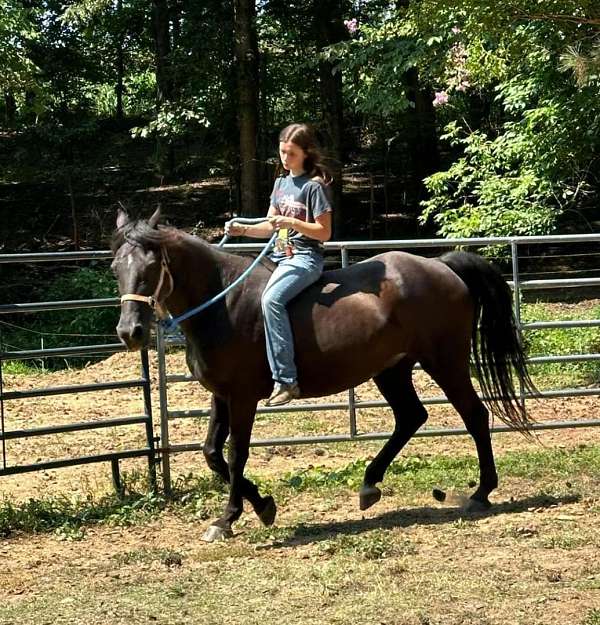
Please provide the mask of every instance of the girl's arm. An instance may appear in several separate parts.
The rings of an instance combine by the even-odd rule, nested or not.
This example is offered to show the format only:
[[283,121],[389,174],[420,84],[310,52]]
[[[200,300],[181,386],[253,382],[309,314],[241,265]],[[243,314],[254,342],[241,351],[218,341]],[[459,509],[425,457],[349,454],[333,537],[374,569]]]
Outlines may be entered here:
[[271,227],[275,229],[280,228],[288,228],[293,229],[304,235],[322,242],[327,241],[331,238],[332,232],[332,212],[328,211],[315,218],[315,223],[309,223],[293,217],[285,217],[281,215],[277,215],[271,216],[269,220]]
[[246,236],[254,238],[269,238],[274,232],[275,228],[270,220],[276,213],[276,209],[271,205],[264,221],[256,224],[226,224],[225,231],[230,236]]

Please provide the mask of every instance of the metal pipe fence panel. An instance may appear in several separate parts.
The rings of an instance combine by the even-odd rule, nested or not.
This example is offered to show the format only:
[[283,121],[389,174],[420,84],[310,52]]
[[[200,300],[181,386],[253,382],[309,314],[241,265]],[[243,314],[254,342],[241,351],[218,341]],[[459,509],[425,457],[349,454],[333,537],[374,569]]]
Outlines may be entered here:
[[[179,410],[169,405],[168,384],[194,381],[189,373],[168,374],[166,363],[166,348],[182,344],[180,339],[166,336],[159,327],[156,333],[160,422],[160,436],[155,436],[153,428],[148,353],[142,353],[141,360],[142,373],[139,379],[36,389],[3,391],[2,362],[8,360],[23,360],[40,358],[111,354],[125,349],[118,343],[45,349],[0,351],[0,438],[3,462],[0,466],[0,475],[98,462],[116,462],[123,458],[148,456],[151,479],[155,479],[156,453],[160,452],[164,487],[168,491],[171,486],[170,454],[201,450],[203,445],[196,443],[170,443],[169,423],[176,419],[208,416],[211,408],[203,407],[193,410]],[[449,248],[502,246],[509,250],[510,268],[507,278],[512,288],[515,317],[522,331],[600,327],[600,319],[564,321],[522,321],[521,304],[524,294],[541,290],[586,288],[600,286],[600,277],[542,279],[526,276],[520,265],[519,250],[524,247],[600,243],[600,234],[540,237],[506,237],[498,238],[328,242],[324,245],[328,254],[336,251],[339,255],[338,266],[346,266],[353,261],[351,254],[401,249],[433,254]],[[86,422],[21,430],[5,428],[6,414],[5,402],[50,395],[70,394],[130,387],[143,389],[144,415],[118,418],[113,416],[101,422]],[[133,424],[144,425],[146,432],[147,448],[94,454],[77,458],[68,458],[11,467],[6,464],[6,441],[50,434]],[[360,432],[357,421],[359,410],[388,407],[386,401],[359,401],[353,389],[349,389],[346,401],[326,401],[297,404],[277,408],[259,407],[256,414],[280,414],[292,412],[345,411],[348,415],[348,433],[307,436],[277,437],[252,440],[252,446],[293,445],[353,441],[381,440],[390,437],[390,432]],[[26,313],[119,305],[119,298],[58,302],[33,302],[0,306],[0,314]],[[110,251],[39,254],[0,254],[0,264],[11,263],[111,259]],[[530,364],[592,362],[600,359],[599,353],[564,355],[547,354],[528,358]],[[566,388],[545,390],[540,396],[550,398],[598,395],[600,388]],[[556,421],[533,425],[535,429],[551,429],[599,426],[600,420],[591,419],[578,421]],[[464,428],[432,428],[421,428],[416,436],[446,436],[467,434]],[[247,252],[263,249],[260,243],[225,245],[225,250]],[[447,404],[446,397],[426,397],[421,400],[427,405]],[[493,431],[510,431],[509,426],[494,426]],[[520,388],[521,401],[526,401],[531,397]],[[159,450],[154,444],[160,439]]]
[[[413,249],[431,251],[457,247],[487,247],[501,245],[509,249],[511,268],[507,280],[513,291],[513,303],[516,322],[523,332],[561,328],[592,328],[600,325],[600,320],[548,321],[522,322],[521,303],[525,291],[529,293],[542,289],[558,289],[600,286],[600,277],[557,279],[523,279],[518,256],[520,246],[587,243],[600,243],[600,234],[580,235],[462,239],[442,239],[379,241],[360,241],[325,243],[327,252],[336,251],[340,254],[339,266],[346,267],[350,262],[349,251]],[[392,432],[358,432],[357,412],[366,408],[384,408],[389,406],[385,401],[357,401],[354,389],[349,389],[347,402],[327,402],[295,403],[282,407],[259,407],[256,414],[281,414],[295,412],[342,410],[348,413],[348,433],[336,435],[301,436],[258,439],[253,439],[250,445],[258,447],[388,439]],[[194,443],[169,443],[169,422],[178,419],[208,417],[211,408],[206,407],[193,410],[178,410],[169,405],[167,388],[169,383],[191,382],[194,378],[186,373],[168,374],[165,355],[168,347],[185,344],[181,337],[166,336],[161,330],[157,334],[157,348],[160,376],[161,450],[164,467],[172,453],[201,450],[203,445]],[[547,355],[528,358],[529,364],[582,362],[600,360],[600,354]],[[568,388],[547,390],[540,393],[540,398],[552,398],[599,395],[600,388]],[[600,420],[589,420],[539,423],[532,425],[534,430],[600,426]],[[416,437],[463,435],[469,433],[463,428],[424,428],[417,432]],[[263,249],[259,243],[224,245],[228,251],[248,252]],[[448,404],[446,397],[425,397],[420,400],[426,405]],[[520,384],[520,401],[524,403],[531,397]],[[502,425],[491,428],[495,432],[511,431],[510,427]],[[166,491],[171,487],[170,469],[164,480]]]
[[[62,357],[66,358],[95,355],[111,355],[126,349],[119,343],[40,349],[20,350],[5,350],[0,340],[0,435],[2,458],[0,466],[0,476],[20,474],[35,471],[101,462],[111,462],[113,473],[118,472],[118,461],[127,458],[147,457],[150,483],[156,489],[156,453],[150,399],[150,376],[147,350],[141,353],[141,377],[134,379],[19,390],[5,391],[3,385],[3,364],[7,361],[18,361]],[[25,429],[6,429],[8,411],[5,403],[27,399],[122,389],[139,388],[142,392],[145,412],[141,415],[131,415],[124,417],[111,417],[106,419]],[[144,426],[146,444],[145,448],[114,451],[14,465],[8,463],[7,442],[58,434],[131,426]],[[94,299],[0,305],[0,316],[18,313],[36,314],[40,312],[95,308],[119,305],[120,300],[116,298]],[[113,255],[107,251],[65,253],[0,255],[0,264],[15,263],[20,264],[27,263],[110,259]]]

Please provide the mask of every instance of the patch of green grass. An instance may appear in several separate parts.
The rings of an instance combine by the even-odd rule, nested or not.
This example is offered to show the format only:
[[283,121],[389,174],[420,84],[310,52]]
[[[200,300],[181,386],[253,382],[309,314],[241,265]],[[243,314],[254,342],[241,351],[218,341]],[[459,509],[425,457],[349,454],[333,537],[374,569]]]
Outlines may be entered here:
[[[525,337],[529,356],[578,354],[599,352],[600,348],[600,328],[591,327],[587,328],[558,328],[534,330],[526,330]],[[551,363],[531,364],[532,377],[538,388],[556,388],[575,387],[597,382],[600,378],[600,361],[591,361],[587,362]],[[566,309],[558,311],[544,303],[531,303],[522,305],[522,322],[543,321],[561,321],[600,318],[600,307],[570,306]]]
[[574,550],[584,545],[587,541],[585,537],[575,535],[572,533],[560,532],[562,533],[542,537],[541,546],[546,549],[553,549]]
[[7,536],[16,532],[32,533],[45,532],[55,532],[59,538],[66,540],[77,540],[84,537],[82,528],[88,525],[101,524],[128,526],[140,523],[156,517],[168,504],[161,495],[136,492],[129,486],[127,475],[123,475],[126,495],[121,498],[114,494],[108,494],[99,498],[89,495],[85,497],[71,498],[64,496],[43,497],[39,499],[32,498],[22,503],[16,504],[6,499],[0,502],[0,536]]
[[[69,541],[83,538],[85,526],[96,524],[110,524],[124,526],[142,523],[156,517],[166,508],[186,518],[203,520],[220,514],[226,502],[228,487],[219,479],[213,476],[188,474],[175,483],[174,497],[168,501],[160,495],[136,492],[124,477],[126,495],[122,500],[112,494],[97,499],[90,494],[85,498],[49,497],[29,500],[18,505],[6,500],[0,503],[0,536],[7,536],[14,532],[56,532],[59,537]],[[537,482],[542,494],[559,490],[563,493],[565,481],[577,475],[578,479],[588,478],[595,483],[600,479],[600,444],[569,450],[543,449],[536,451],[511,452],[497,458],[498,470],[503,478],[515,477]],[[478,479],[478,466],[475,456],[439,456],[425,457],[417,455],[402,457],[391,465],[385,477],[383,487],[387,493],[400,492],[406,494],[426,492],[434,486],[446,489],[463,489],[467,483]],[[316,467],[288,473],[278,480],[259,479],[257,482],[262,493],[273,493],[280,504],[300,492],[317,492],[324,497],[349,489],[356,490],[360,487],[368,460],[363,458],[339,469]],[[250,542],[289,539],[289,530],[284,527],[250,530]],[[301,528],[296,526],[293,534],[300,536]]]
[[3,374],[12,375],[21,375],[25,376],[29,375],[33,375],[46,372],[33,361],[6,361],[2,363],[2,370]]
[[152,548],[143,548],[136,550],[116,554],[112,557],[119,565],[140,564],[149,564],[153,562],[159,562],[168,567],[177,566],[181,566],[184,557],[178,552],[170,549]]
[[322,541],[318,543],[318,550],[321,554],[334,555],[338,554],[351,557],[359,557],[366,560],[378,560],[394,556],[414,554],[417,550],[409,539],[398,541],[390,530],[378,529],[359,535],[342,534],[332,539]]
[[582,622],[582,625],[600,625],[600,609],[594,609],[590,611]]

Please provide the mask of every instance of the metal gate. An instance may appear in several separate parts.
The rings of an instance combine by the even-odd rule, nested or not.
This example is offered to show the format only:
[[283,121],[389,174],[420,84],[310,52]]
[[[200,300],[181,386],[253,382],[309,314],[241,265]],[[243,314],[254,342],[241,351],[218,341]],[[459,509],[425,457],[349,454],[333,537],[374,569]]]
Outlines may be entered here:
[[[148,457],[149,483],[156,490],[156,448],[152,422],[151,393],[148,354],[147,350],[141,352],[140,377],[128,380],[116,380],[96,383],[7,391],[3,390],[3,361],[15,361],[54,357],[69,357],[104,354],[110,355],[125,349],[120,343],[21,351],[5,351],[0,341],[0,433],[1,453],[0,476],[93,463],[110,462],[115,488],[121,490],[119,461],[126,458]],[[8,405],[13,402],[48,396],[76,394],[97,391],[110,391],[124,388],[140,388],[144,406],[143,414],[117,417],[108,414],[106,419],[65,424],[29,429],[6,429]],[[64,458],[42,462],[14,465],[9,462],[10,441],[57,434],[121,426],[138,425],[144,427],[147,444],[145,448],[100,453],[84,456]],[[33,313],[47,311],[102,307],[119,305],[119,298],[44,302],[0,305],[0,317],[13,313]],[[88,252],[0,255],[0,264],[18,264],[29,263],[110,259],[112,255],[108,252]]]

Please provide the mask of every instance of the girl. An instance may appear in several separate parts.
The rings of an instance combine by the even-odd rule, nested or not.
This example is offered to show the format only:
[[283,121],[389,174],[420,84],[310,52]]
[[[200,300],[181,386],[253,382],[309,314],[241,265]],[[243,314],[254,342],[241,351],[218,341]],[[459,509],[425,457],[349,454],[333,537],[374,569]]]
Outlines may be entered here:
[[271,406],[282,405],[300,396],[294,357],[293,335],[286,307],[289,301],[319,278],[323,269],[323,242],[331,239],[332,227],[332,207],[325,188],[332,180],[330,173],[321,162],[321,155],[312,129],[304,124],[292,124],[281,131],[279,138],[279,154],[281,161],[270,200],[266,221],[254,225],[228,224],[225,231],[231,236],[270,237],[274,231],[278,231],[275,248],[270,257],[278,265],[267,284],[261,299],[265,327],[267,354],[274,382],[274,390],[266,405]]

